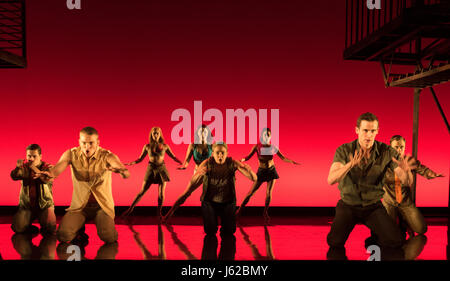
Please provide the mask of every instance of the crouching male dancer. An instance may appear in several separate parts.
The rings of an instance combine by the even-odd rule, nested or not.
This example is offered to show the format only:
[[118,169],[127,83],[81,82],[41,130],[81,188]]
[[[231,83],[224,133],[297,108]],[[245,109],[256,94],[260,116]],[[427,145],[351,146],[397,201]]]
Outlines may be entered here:
[[[404,220],[405,220],[410,231],[410,236],[414,236],[415,233],[420,234],[425,234],[427,230],[427,226],[424,218],[415,204],[412,198],[411,187],[402,185],[397,177],[392,170],[388,169],[386,176],[384,189],[386,190],[383,199],[383,204],[389,214],[396,223],[398,214],[399,212]],[[415,170],[418,174],[428,179],[432,179],[443,176],[442,174],[438,174],[431,170],[429,168],[417,161],[417,167]],[[405,153],[405,139],[399,135],[394,135],[390,141],[390,145],[403,157]]]
[[218,229],[218,215],[221,219],[221,227],[220,231],[221,235],[228,234],[234,234],[236,230],[236,222],[235,218],[236,204],[235,175],[236,169],[246,177],[255,182],[257,177],[249,165],[237,161],[228,156],[228,148],[226,143],[218,142],[213,145],[212,157],[202,162],[188,185],[187,189],[177,200],[164,218],[166,222],[173,214],[179,206],[183,204],[188,197],[203,183],[203,191],[201,197],[201,204],[205,234],[215,235]]
[[19,199],[19,209],[13,218],[13,222],[11,226],[12,230],[17,233],[32,232],[32,221],[38,217],[41,227],[40,232],[44,235],[54,235],[56,228],[56,219],[54,211],[54,204],[52,190],[52,180],[45,175],[40,174],[41,171],[49,171],[50,165],[42,161],[41,147],[37,144],[31,144],[26,149],[26,161],[21,159],[17,160],[16,168],[10,174],[12,179],[16,181],[20,180],[22,181]]
[[403,184],[410,185],[413,179],[411,169],[415,168],[415,160],[407,156],[403,158],[391,147],[386,144],[376,141],[375,138],[379,131],[379,123],[377,117],[373,114],[368,112],[363,114],[358,118],[355,130],[358,137],[355,141],[344,144],[337,148],[328,176],[328,183],[332,185],[339,182],[338,188],[342,197],[337,203],[335,216],[329,233],[327,237],[327,242],[330,248],[327,254],[327,259],[346,259],[345,250],[345,243],[354,227],[358,223],[363,223],[368,227],[378,236],[381,249],[381,259],[404,259],[404,254],[402,249],[403,241],[399,228],[389,216],[382,204],[381,199],[384,193],[383,184],[386,172],[388,168],[392,169]]
[[108,243],[113,243],[117,241],[118,236],[114,222],[115,213],[111,187],[111,172],[119,173],[124,178],[129,178],[129,172],[115,154],[99,146],[98,131],[91,127],[85,127],[80,131],[79,138],[79,146],[68,150],[64,152],[59,161],[47,174],[52,177],[56,177],[62,173],[69,165],[71,166],[73,186],[73,192],[71,205],[62,219],[57,232],[57,237],[59,241],[69,243],[76,237],[78,232],[84,225],[87,220],[93,220],[96,225],[98,235],[103,242]]

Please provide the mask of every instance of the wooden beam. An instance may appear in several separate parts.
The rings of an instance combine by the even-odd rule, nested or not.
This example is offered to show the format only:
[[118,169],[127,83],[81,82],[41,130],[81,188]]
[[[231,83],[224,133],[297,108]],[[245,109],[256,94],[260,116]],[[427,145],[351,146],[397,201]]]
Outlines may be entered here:
[[401,86],[411,87],[410,85],[417,83],[420,84],[425,84],[428,82],[436,83],[441,83],[450,80],[450,64],[447,64],[440,67],[433,68],[430,70],[424,71],[417,74],[404,77],[404,78],[393,81],[390,84],[391,87],[403,87]]
[[386,73],[385,66],[383,61],[380,61],[380,65],[382,70],[383,80],[384,78],[385,87],[388,87],[389,85],[388,78]]

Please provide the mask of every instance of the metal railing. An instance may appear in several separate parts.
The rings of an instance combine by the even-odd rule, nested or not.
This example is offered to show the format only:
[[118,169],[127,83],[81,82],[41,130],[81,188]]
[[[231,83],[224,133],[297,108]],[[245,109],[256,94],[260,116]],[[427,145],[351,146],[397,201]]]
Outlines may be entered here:
[[25,24],[25,0],[12,0],[8,1],[4,0],[0,0],[0,51],[5,51],[25,58],[26,56]]
[[367,2],[367,0],[346,0],[346,25],[345,48],[351,46],[365,38],[400,16],[405,9],[416,7],[439,4],[445,2],[449,2],[449,0],[372,0],[372,4],[378,2],[381,4],[381,9],[369,9]]

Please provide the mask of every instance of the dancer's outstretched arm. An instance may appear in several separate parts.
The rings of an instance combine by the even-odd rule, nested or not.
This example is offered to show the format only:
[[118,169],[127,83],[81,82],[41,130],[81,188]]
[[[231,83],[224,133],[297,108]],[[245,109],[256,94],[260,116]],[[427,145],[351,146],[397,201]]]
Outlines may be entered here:
[[166,152],[169,156],[170,157],[176,162],[181,165],[182,164],[183,164],[174,154],[171,149],[169,145],[167,145],[167,149]]
[[297,162],[290,159],[289,159],[282,154],[280,150],[278,150],[277,154],[280,158],[281,159],[286,162],[291,163],[296,165],[300,165],[301,164]]
[[128,163],[123,164],[129,166],[137,164],[144,160],[144,159],[148,152],[147,149],[148,144],[146,144],[145,146],[144,144],[141,154],[138,159],[134,161],[129,163]]
[[185,159],[181,166],[176,169],[178,169],[182,170],[187,168],[189,164],[191,157],[193,156],[194,146],[193,144],[190,144],[187,149]]
[[41,171],[40,169],[33,165],[30,165],[30,169],[34,171],[35,172],[35,176],[34,174],[33,179],[38,179],[38,178],[44,183],[49,183],[54,181],[54,178],[52,178],[45,174],[42,173],[45,171],[49,171],[51,167],[50,165],[43,166]]
[[57,164],[51,168],[50,169],[49,171],[41,171],[40,175],[38,176],[44,175],[52,179],[56,178],[57,177],[69,166],[71,161],[70,150],[66,150],[60,158]]
[[431,169],[417,161],[417,167],[415,170],[417,173],[418,174],[426,178],[427,179],[433,179],[437,177],[444,177],[444,175],[440,173],[437,173],[431,170]]
[[118,156],[113,153],[110,153],[107,158],[107,163],[109,164],[108,169],[109,170],[115,173],[119,173],[124,179],[128,178],[130,175],[129,171],[128,170],[120,160]]
[[248,164],[244,164],[238,161],[234,160],[233,160],[236,167],[239,171],[241,173],[246,177],[252,181],[256,181],[257,179],[257,175],[253,172],[251,168]]
[[256,153],[257,149],[257,145],[254,145],[251,150],[249,154],[250,155],[248,155],[244,158],[241,159],[241,162],[244,162],[250,160],[255,153]]

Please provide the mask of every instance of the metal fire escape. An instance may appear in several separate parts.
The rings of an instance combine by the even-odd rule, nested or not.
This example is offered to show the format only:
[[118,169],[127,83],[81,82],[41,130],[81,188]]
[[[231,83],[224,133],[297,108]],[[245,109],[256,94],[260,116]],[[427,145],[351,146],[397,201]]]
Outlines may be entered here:
[[24,68],[27,66],[26,53],[25,18],[25,0],[0,0],[0,68]]
[[[450,0],[381,0],[381,9],[369,9],[368,0],[346,0],[346,24],[345,47],[343,56],[345,60],[355,60],[375,62],[380,65],[386,87],[408,87],[414,89],[413,132],[413,143],[412,156],[417,158],[418,148],[419,105],[421,92],[425,89],[429,88],[447,128],[450,134],[450,126],[438,99],[433,86],[450,81]],[[414,183],[412,187],[413,200],[416,200],[416,176],[414,172]],[[447,256],[450,260],[449,246],[447,246]],[[450,208],[450,183],[449,185],[449,210]],[[450,211],[449,213],[448,224],[450,224]],[[377,4],[374,0],[371,4]],[[448,235],[450,241],[450,229]]]

